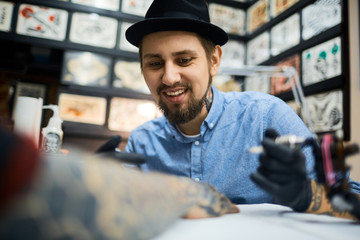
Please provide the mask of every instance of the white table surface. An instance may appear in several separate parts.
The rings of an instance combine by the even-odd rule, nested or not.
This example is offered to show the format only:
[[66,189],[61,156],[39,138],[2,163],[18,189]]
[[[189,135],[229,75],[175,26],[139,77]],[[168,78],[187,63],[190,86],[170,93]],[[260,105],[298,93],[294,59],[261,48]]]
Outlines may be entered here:
[[295,240],[311,240],[315,239],[332,240],[360,240],[360,223],[350,220],[327,216],[294,212],[289,208],[282,206],[270,204],[256,204],[254,205],[237,205],[241,213],[234,214],[230,214],[215,218],[199,219],[194,220],[180,219],[168,229],[151,240],[240,240],[249,239],[254,240],[258,239]]

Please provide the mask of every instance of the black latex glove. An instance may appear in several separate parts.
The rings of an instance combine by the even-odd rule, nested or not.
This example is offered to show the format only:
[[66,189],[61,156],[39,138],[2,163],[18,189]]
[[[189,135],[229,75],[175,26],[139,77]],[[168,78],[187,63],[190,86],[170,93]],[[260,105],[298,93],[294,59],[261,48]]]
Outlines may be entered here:
[[261,188],[270,194],[274,196],[275,199],[279,204],[291,207],[293,210],[302,212],[306,210],[310,204],[312,196],[310,181],[307,177],[305,162],[305,157],[299,149],[293,149],[285,145],[280,144],[276,144],[274,140],[278,136],[277,132],[269,128],[265,133],[265,137],[262,145],[265,151],[260,156],[260,165],[256,173],[251,174],[251,179]]
[[96,154],[104,156],[113,158],[120,161],[121,162],[133,164],[137,165],[142,164],[146,162],[146,157],[143,155],[134,153],[122,152],[121,151],[117,149],[121,141],[121,136],[117,135],[114,135],[96,151]]

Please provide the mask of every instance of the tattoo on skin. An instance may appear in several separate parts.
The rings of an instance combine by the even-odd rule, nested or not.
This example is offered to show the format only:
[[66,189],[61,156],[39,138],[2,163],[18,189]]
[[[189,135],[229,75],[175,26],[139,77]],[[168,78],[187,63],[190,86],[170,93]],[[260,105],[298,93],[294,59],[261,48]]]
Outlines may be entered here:
[[356,218],[347,211],[343,211],[339,209],[331,203],[327,197],[327,193],[324,186],[312,180],[311,182],[312,194],[312,199],[309,207],[306,212],[311,213],[327,215],[339,217],[341,218],[352,219],[356,220]]
[[145,173],[135,169],[122,167],[120,163],[112,160],[79,154],[67,158],[45,159],[43,168],[39,173],[27,192],[11,206],[7,216],[3,216],[6,222],[5,226],[0,224],[0,239],[16,239],[16,232],[29,229],[27,224],[32,225],[31,231],[27,231],[29,240],[35,235],[40,239],[59,239],[63,238],[80,239],[148,239],[157,235],[180,218],[203,218],[220,216],[227,213],[236,213],[240,210],[224,195],[219,193],[212,186],[202,183],[198,183],[189,178],[172,176],[159,173]]

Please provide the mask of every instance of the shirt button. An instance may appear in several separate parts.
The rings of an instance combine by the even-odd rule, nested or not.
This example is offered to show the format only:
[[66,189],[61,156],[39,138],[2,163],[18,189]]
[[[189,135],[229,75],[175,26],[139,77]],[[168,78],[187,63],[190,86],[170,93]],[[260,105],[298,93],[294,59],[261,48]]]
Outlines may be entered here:
[[211,128],[215,125],[212,123],[209,124],[210,128]]
[[199,141],[195,141],[194,145],[195,144],[197,147],[199,145]]
[[194,180],[195,182],[199,182],[201,180],[199,178],[195,178]]

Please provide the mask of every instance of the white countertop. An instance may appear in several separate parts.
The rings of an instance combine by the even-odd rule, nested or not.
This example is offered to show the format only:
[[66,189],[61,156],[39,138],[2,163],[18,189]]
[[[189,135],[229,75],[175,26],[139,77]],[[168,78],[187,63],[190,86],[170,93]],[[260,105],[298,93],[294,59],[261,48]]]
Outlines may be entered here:
[[254,240],[258,239],[295,240],[311,240],[315,239],[334,240],[360,240],[360,223],[350,220],[327,216],[294,212],[289,208],[282,206],[270,204],[255,204],[253,205],[238,205],[241,213],[235,214],[230,214],[215,218],[199,219],[194,220],[180,219],[167,230],[151,240],[240,240],[249,239]]

